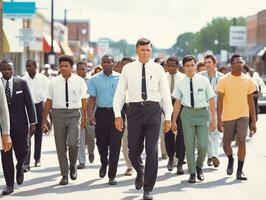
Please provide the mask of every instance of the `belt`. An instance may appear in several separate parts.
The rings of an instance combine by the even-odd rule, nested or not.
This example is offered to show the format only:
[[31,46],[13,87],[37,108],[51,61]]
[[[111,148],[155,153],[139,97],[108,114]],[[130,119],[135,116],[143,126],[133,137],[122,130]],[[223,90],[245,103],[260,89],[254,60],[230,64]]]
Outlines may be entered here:
[[98,110],[107,111],[113,111],[113,107],[97,107]]
[[182,105],[182,107],[187,108],[193,110],[199,110],[206,109],[206,107],[195,108]]
[[154,104],[158,104],[158,102],[150,101],[143,101],[141,102],[131,102],[127,104],[130,106],[142,106]]

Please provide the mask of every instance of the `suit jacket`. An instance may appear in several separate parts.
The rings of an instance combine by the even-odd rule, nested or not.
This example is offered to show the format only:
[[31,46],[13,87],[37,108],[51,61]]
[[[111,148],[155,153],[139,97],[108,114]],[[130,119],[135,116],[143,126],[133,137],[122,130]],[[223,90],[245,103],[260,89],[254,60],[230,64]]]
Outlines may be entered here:
[[1,81],[0,82],[0,130],[1,134],[3,131],[5,134],[9,134],[10,130],[9,117],[9,113],[7,105],[6,98],[3,85]]
[[22,135],[23,134],[27,135],[29,129],[29,125],[37,122],[35,107],[34,103],[33,103],[29,88],[25,80],[22,79],[17,77],[13,77],[13,85],[12,100],[10,106],[9,104],[10,124],[10,134]]

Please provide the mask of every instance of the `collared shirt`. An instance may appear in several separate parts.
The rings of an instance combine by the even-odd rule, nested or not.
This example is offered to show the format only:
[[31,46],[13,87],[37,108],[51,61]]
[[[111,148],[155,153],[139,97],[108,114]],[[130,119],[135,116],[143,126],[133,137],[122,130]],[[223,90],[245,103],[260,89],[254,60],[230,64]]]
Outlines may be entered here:
[[21,78],[24,79],[26,81],[29,87],[33,101],[34,104],[39,104],[37,103],[45,102],[47,98],[48,94],[49,79],[45,76],[39,73],[35,73],[37,74],[32,78],[30,77],[28,73]]
[[[80,109],[82,105],[81,100],[87,98],[87,88],[85,83],[83,79],[75,74],[71,74],[71,75],[68,79],[68,91],[69,105],[68,109]],[[66,104],[66,97],[65,84],[66,80],[61,74],[56,77],[52,79],[51,80],[49,84],[48,99],[52,99],[52,108],[57,109],[67,109]]]
[[109,108],[113,107],[113,100],[116,88],[119,80],[120,74],[114,71],[113,71],[111,75],[110,76],[106,76],[103,72],[98,73],[92,77],[91,78],[89,82],[89,95],[96,97],[96,103],[97,107],[101,107],[104,108],[108,107]]
[[[11,98],[13,95],[13,76],[7,81],[9,81],[9,85],[11,94]],[[4,91],[6,88],[6,86],[7,80],[2,77],[3,85],[4,87]]]
[[[8,106],[7,107],[7,102],[4,90],[5,90],[1,81],[0,82],[0,126],[2,131],[1,133],[5,135],[9,135],[10,133],[10,122]],[[2,142],[0,145],[1,148]],[[0,141],[1,142],[1,140]]]
[[90,78],[86,77],[85,76],[84,80],[87,87],[87,97],[89,97],[89,86]]
[[[126,100],[126,103],[135,102],[140,102],[144,101],[141,96],[142,86],[142,68],[143,64],[138,60],[128,64],[124,66],[116,91],[114,99],[114,108],[115,116],[117,117],[121,116],[121,111],[123,106]],[[166,120],[170,120],[171,118],[173,108],[172,105],[170,92],[164,70],[161,65],[155,63],[151,61],[145,64],[146,83],[147,93],[147,101],[162,102],[162,106],[164,111]]]
[[[202,76],[198,74],[195,74],[192,78],[193,87],[194,103],[194,108],[199,108],[208,107],[208,100],[214,97],[215,97],[215,93],[210,83],[207,78]],[[190,77],[186,76],[176,82],[175,88],[172,94],[173,97],[181,101],[181,104],[188,107],[191,107],[190,90]]]
[[[176,85],[177,81],[184,77],[186,75],[178,71],[174,74],[173,73],[174,79],[174,85]],[[172,73],[171,75],[168,71],[166,74],[166,75],[168,82],[169,88],[170,90],[171,85]]]

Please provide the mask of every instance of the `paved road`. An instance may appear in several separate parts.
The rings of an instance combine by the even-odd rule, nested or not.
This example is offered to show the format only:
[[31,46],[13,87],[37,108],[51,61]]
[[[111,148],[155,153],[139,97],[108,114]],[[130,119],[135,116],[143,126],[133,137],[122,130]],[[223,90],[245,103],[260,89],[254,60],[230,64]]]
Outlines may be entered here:
[[[181,176],[177,176],[173,173],[169,173],[166,169],[167,160],[159,160],[159,171],[157,181],[154,192],[154,199],[165,200],[169,199],[188,200],[210,199],[219,200],[231,199],[238,200],[266,200],[266,175],[265,171],[266,165],[266,115],[259,115],[258,128],[258,134],[248,141],[247,148],[248,149],[246,162],[243,170],[249,179],[247,182],[240,182],[235,179],[235,176],[226,176],[226,170],[227,160],[221,148],[221,163],[220,168],[216,169],[205,166],[204,171],[206,181],[197,183],[193,185],[187,183],[188,174]],[[38,168],[32,167],[30,172],[25,174],[25,180],[22,186],[15,185],[15,191],[12,195],[3,198],[9,200],[26,199],[35,200],[33,199],[44,200],[55,199],[59,200],[90,199],[99,199],[126,200],[141,199],[142,195],[142,191],[136,191],[134,188],[134,183],[135,173],[132,178],[123,176],[126,167],[121,153],[121,158],[119,166],[117,179],[118,185],[112,187],[107,184],[108,178],[101,179],[97,176],[100,165],[98,156],[93,164],[87,164],[86,169],[78,171],[78,179],[75,181],[70,180],[70,184],[66,186],[59,186],[60,175],[57,160],[53,136],[44,136],[42,163],[42,167]],[[0,189],[4,188],[4,179],[1,171],[0,180]]]

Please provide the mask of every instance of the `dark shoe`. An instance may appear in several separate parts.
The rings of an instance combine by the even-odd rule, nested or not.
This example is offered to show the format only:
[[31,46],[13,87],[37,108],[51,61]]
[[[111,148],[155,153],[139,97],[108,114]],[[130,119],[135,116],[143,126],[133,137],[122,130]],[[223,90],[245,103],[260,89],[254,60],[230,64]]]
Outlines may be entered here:
[[25,173],[29,171],[30,171],[30,166],[28,165],[23,165],[23,172]]
[[89,154],[89,162],[92,163],[93,163],[94,159],[94,154]]
[[133,169],[132,171],[132,169],[128,168],[125,173],[125,176],[131,176],[132,174]]
[[190,176],[188,180],[188,183],[196,183],[196,174],[190,174]]
[[238,171],[236,176],[237,180],[241,180],[246,181],[247,180],[247,176],[246,178],[243,172],[240,172]]
[[203,172],[201,168],[197,167],[196,168],[197,174],[197,178],[198,180],[203,181],[204,179]]
[[35,167],[41,167],[41,164],[39,160],[37,161],[35,161]]
[[70,177],[72,180],[76,180],[77,178],[77,171],[75,166],[70,165]]
[[81,163],[77,166],[77,169],[84,169],[85,168],[85,164]]
[[217,157],[213,157],[212,159],[214,167],[217,168],[220,164],[220,162],[218,158]]
[[143,196],[143,200],[152,200],[153,198],[151,193],[147,191],[144,191]]
[[162,154],[162,159],[167,159],[167,154]]
[[227,175],[232,175],[233,173],[234,159],[230,160],[232,161],[229,160],[227,168]]
[[100,171],[99,169],[99,174],[100,178],[104,178],[106,174],[106,168],[108,167],[104,166],[101,166]]
[[2,192],[2,195],[8,195],[12,193],[13,193],[14,189],[13,186],[6,186]]
[[212,166],[213,164],[213,159],[212,158],[208,158],[207,160],[207,164],[208,166]]
[[18,185],[21,185],[23,183],[24,179],[24,174],[22,169],[18,170],[17,169],[16,180]]
[[109,185],[117,185],[117,183],[115,179],[116,178],[109,178]]
[[138,191],[139,190],[143,187],[144,180],[144,176],[142,175],[140,175],[138,174],[135,180],[135,187]]
[[174,159],[169,157],[169,160],[167,166],[168,171],[172,171],[174,167]]
[[67,176],[63,176],[60,182],[59,181],[59,185],[67,185],[68,183],[68,177]]
[[177,166],[177,175],[183,175],[184,174],[183,165],[179,165],[181,166]]

